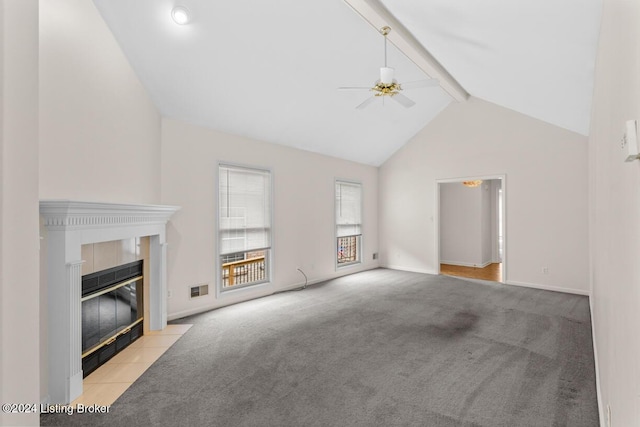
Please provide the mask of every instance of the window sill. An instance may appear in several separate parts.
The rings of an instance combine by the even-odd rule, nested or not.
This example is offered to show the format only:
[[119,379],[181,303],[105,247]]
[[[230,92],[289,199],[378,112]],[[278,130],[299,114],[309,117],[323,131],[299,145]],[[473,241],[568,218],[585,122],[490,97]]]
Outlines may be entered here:
[[338,270],[349,267],[357,266],[362,264],[362,262],[360,261],[356,261],[352,262],[339,264],[336,265],[336,270]]
[[237,296],[247,294],[254,292],[262,291],[271,290],[272,282],[268,281],[267,282],[263,282],[236,288],[222,289],[219,287],[217,288],[216,297],[220,299],[228,298],[233,296]]

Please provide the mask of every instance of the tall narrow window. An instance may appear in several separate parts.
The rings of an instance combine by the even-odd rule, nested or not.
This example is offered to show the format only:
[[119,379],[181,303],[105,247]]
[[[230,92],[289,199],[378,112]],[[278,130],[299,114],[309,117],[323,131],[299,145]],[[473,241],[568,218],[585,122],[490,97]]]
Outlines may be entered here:
[[336,251],[336,258],[338,267],[361,262],[362,221],[362,188],[361,184],[350,182],[340,181],[336,181]]
[[269,262],[271,247],[271,171],[227,165],[219,165],[219,200],[218,207],[219,227],[220,283],[223,291],[270,281]]

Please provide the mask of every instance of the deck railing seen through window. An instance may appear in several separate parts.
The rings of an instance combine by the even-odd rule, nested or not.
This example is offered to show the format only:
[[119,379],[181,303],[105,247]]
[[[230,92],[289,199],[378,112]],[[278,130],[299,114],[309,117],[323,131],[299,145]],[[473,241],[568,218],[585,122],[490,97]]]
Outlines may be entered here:
[[337,237],[337,261],[338,265],[343,264],[357,262],[358,260],[358,241],[360,236],[346,236],[342,237]]
[[249,284],[259,283],[266,280],[266,258],[264,252],[257,254],[250,254],[249,258],[243,260],[228,262],[222,264],[222,276],[223,288],[227,288]]

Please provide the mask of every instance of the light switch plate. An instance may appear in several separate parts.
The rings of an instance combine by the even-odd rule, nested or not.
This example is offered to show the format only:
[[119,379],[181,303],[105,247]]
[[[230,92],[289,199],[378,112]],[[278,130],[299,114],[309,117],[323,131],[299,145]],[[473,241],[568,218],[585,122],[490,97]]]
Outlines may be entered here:
[[622,146],[624,153],[625,158],[625,162],[630,162],[635,160],[639,158],[640,151],[639,153],[637,126],[637,120],[627,120],[625,127],[625,133],[622,142]]

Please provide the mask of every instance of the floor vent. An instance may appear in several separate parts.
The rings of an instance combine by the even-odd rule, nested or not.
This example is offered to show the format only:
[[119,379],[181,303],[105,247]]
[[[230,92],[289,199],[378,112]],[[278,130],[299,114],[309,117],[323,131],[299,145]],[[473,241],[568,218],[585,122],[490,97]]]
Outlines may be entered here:
[[193,298],[208,295],[209,291],[209,285],[207,284],[202,284],[204,285],[199,285],[191,287],[190,290],[190,294],[191,298]]

